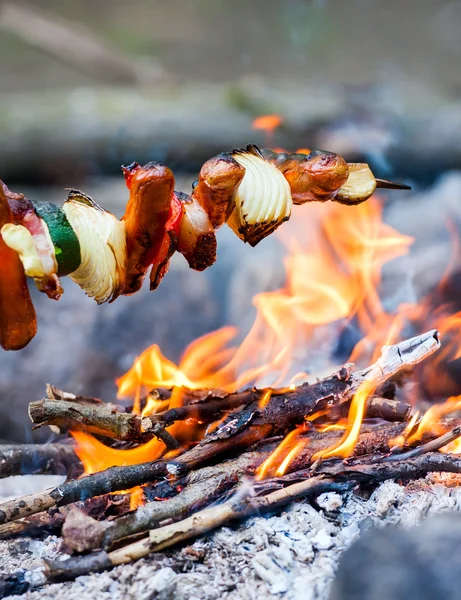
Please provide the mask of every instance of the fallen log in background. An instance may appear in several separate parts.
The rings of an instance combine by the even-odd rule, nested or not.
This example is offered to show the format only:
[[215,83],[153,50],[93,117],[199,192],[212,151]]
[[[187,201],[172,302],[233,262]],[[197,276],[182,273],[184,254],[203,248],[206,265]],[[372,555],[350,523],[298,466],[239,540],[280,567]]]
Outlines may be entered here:
[[47,444],[31,444],[9,445],[0,445],[0,478],[8,477],[13,475],[48,474],[66,475],[70,472],[72,467],[80,462],[71,445],[62,443],[51,443]]

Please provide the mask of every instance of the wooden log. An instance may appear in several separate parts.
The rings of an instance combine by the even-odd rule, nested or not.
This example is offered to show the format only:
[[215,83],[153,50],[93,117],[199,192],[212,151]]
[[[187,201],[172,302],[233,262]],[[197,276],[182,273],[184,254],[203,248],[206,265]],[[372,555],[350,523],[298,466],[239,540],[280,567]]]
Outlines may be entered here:
[[396,461],[377,460],[377,457],[370,456],[367,461],[364,457],[343,461],[333,460],[320,463],[315,471],[317,475],[321,474],[334,477],[338,480],[347,480],[352,478],[362,484],[376,484],[389,479],[407,480],[414,480],[425,476],[431,472],[461,473],[461,457],[457,455],[447,454],[436,452],[431,452]]
[[[83,431],[123,441],[131,441],[143,444],[155,436],[166,444],[167,449],[179,449],[181,444],[164,428],[177,420],[196,418],[202,422],[216,420],[224,413],[230,410],[258,402],[268,391],[251,389],[221,397],[210,395],[203,400],[183,407],[168,410],[163,413],[142,418],[134,414],[120,411],[111,405],[89,399],[68,394],[68,399],[53,399],[49,397],[29,404],[29,415],[35,427],[48,426],[57,427],[60,431],[73,430]],[[412,406],[397,400],[377,397],[373,397],[369,403],[366,414],[367,418],[379,418],[390,421],[405,421],[410,413]],[[347,415],[348,405],[344,403],[336,418]],[[296,391],[288,391],[282,394],[289,403]],[[312,386],[301,387],[303,395]],[[331,410],[331,418],[336,417]],[[275,389],[272,393],[278,393]]]
[[74,465],[78,465],[80,461],[70,444],[58,443],[51,443],[47,444],[29,444],[7,445],[0,445],[0,478],[8,477],[13,475],[50,474],[66,475]]
[[[202,400],[193,402],[184,406],[172,409],[150,416],[143,424],[146,431],[157,421],[162,423],[167,427],[177,421],[181,421],[191,418],[204,422],[218,419],[227,412],[253,404],[257,404],[265,395],[269,393],[274,396],[282,396],[284,401],[288,401],[297,394],[298,390],[290,390],[282,392],[276,389],[252,389],[230,394],[221,397],[217,397],[213,395],[209,395]],[[374,396],[370,401],[366,413],[367,418],[380,418],[391,422],[407,420],[411,410],[411,405],[398,400]],[[344,400],[339,416],[347,415],[349,395]],[[310,384],[304,384],[299,386],[302,394],[306,394]]]
[[[96,402],[92,403],[76,399],[70,400],[60,400],[47,398],[29,403],[29,416],[36,428],[46,425],[56,427],[61,431],[74,430],[87,432],[119,440],[143,443],[156,436],[170,449],[177,449],[181,446],[172,435],[164,429],[160,423],[151,423],[137,415],[116,410],[112,405]],[[144,426],[148,426],[148,431],[144,430]]]

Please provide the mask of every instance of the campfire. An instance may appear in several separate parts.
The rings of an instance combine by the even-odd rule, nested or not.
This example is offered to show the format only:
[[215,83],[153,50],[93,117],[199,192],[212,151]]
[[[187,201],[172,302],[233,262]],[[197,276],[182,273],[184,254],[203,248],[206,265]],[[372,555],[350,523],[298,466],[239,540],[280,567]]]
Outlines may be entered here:
[[[309,209],[294,207],[290,223],[276,233],[285,252],[286,281],[283,288],[255,296],[256,319],[243,340],[238,330],[228,326],[196,340],[185,350],[178,365],[164,356],[156,344],[142,352],[127,373],[118,379],[118,397],[112,403],[47,386],[46,398],[29,403],[29,414],[34,427],[49,426],[54,432],[69,433],[70,439],[37,446],[17,446],[2,449],[1,473],[3,477],[19,473],[65,473],[68,481],[54,488],[9,500],[0,505],[0,538],[55,532],[61,535],[64,550],[73,556],[64,560],[48,560],[39,584],[72,579],[83,574],[107,570],[195,538],[231,522],[266,512],[279,513],[284,506],[302,497],[314,500],[326,492],[349,493],[372,489],[385,480],[412,481],[433,472],[461,473],[461,422],[455,415],[461,408],[461,396],[442,397],[435,381],[444,380],[444,388],[456,393],[456,381],[448,378],[448,365],[460,357],[459,313],[439,301],[455,266],[450,264],[437,290],[417,303],[388,308],[380,295],[382,270],[385,265],[409,252],[413,240],[382,222],[382,200],[376,196],[361,205],[314,204]],[[23,574],[11,573],[0,584],[2,595],[24,592],[32,584]]]

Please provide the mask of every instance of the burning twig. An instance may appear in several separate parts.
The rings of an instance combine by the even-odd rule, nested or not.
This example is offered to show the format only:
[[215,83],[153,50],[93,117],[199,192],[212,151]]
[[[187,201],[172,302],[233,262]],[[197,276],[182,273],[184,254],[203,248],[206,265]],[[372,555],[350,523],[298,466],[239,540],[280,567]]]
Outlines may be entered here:
[[461,436],[461,426],[458,426],[436,438],[428,442],[406,452],[398,454],[392,454],[383,459],[388,462],[396,461],[400,461],[416,457],[429,452],[434,452],[454,441]]
[[408,420],[411,412],[411,405],[399,400],[378,397],[374,397],[369,402],[365,416],[368,418],[379,418],[391,422],[404,422]]
[[379,460],[374,457],[368,457],[368,462],[362,457],[358,459],[349,459],[345,461],[332,460],[320,463],[316,470],[316,474],[335,477],[341,480],[347,480],[353,477],[357,482],[367,484],[374,484],[390,479],[412,480],[424,477],[427,473],[434,472],[461,473],[461,458],[457,455],[432,452],[397,461]]
[[[240,408],[259,403],[269,391],[271,396],[283,397],[284,401],[290,401],[291,395],[302,393],[308,389],[308,384],[304,384],[294,390],[260,389],[251,389],[229,394],[219,397],[212,394],[199,401],[195,400],[184,406],[167,410],[153,415],[149,418],[151,422],[159,421],[167,427],[177,421],[182,421],[191,418],[204,422],[217,419],[227,412]],[[367,418],[381,418],[388,421],[406,421],[412,408],[409,404],[393,399],[382,398],[377,396],[371,399],[367,411]]]

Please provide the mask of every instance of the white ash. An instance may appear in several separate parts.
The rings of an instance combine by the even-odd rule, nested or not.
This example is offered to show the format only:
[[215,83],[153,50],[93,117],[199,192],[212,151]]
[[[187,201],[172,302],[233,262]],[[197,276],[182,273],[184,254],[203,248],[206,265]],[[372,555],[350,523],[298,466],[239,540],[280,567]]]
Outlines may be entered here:
[[[119,567],[109,572],[79,577],[76,581],[38,588],[22,596],[10,596],[27,600],[59,600],[64,594],[67,600],[122,600],[126,598],[171,600],[194,599],[214,600],[223,599],[261,600],[271,597],[299,600],[327,600],[341,553],[365,530],[374,525],[382,526],[393,524],[408,527],[419,523],[429,515],[446,511],[458,511],[461,507],[461,489],[459,476],[431,474],[424,480],[419,480],[403,486],[391,481],[381,484],[368,499],[352,492],[342,496],[336,493],[321,494],[314,506],[305,501],[296,502],[281,513],[255,517],[231,527],[225,527],[182,548],[156,554],[132,564]],[[43,541],[25,538],[0,542],[0,571],[3,575],[23,568],[28,571],[28,578],[35,586],[42,581],[42,558],[66,558],[60,551],[60,538],[49,536]],[[21,493],[32,491],[32,486],[37,486],[37,476],[22,477]],[[7,479],[0,483],[0,493],[12,490]]]

